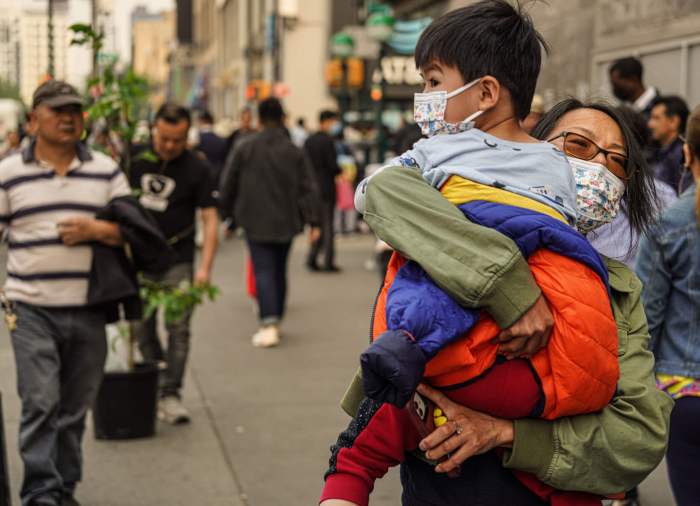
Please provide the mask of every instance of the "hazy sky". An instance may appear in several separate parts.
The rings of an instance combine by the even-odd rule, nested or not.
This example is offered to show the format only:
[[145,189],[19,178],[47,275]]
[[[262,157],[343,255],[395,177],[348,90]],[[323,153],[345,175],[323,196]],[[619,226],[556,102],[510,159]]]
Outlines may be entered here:
[[158,12],[164,10],[174,9],[175,0],[113,0],[115,14],[116,36],[118,49],[123,61],[129,60],[131,48],[130,15],[133,9],[140,5],[144,5],[152,12]]

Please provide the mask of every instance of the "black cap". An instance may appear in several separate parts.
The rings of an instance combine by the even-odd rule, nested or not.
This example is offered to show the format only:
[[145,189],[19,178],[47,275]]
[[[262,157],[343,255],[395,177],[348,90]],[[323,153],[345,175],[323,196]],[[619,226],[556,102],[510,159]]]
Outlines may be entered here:
[[68,105],[83,105],[83,101],[76,89],[66,82],[55,80],[49,80],[39,86],[35,91],[33,95],[32,110],[41,105],[46,105],[53,108]]

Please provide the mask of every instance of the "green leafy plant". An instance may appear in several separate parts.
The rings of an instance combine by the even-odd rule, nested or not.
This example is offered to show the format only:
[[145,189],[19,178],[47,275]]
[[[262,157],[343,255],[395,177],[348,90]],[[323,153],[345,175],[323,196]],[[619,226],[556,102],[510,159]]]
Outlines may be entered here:
[[21,93],[19,87],[14,83],[4,78],[0,77],[0,98],[7,98],[16,100],[21,103],[23,102],[21,97]]
[[[149,90],[149,83],[145,78],[135,73],[131,67],[121,71],[117,70],[117,60],[112,60],[101,66],[93,76],[88,80],[87,85],[91,99],[91,104],[87,109],[89,121],[94,122],[104,120],[109,130],[116,133],[124,143],[120,161],[123,169],[128,175],[131,168],[131,155],[133,142],[140,117],[147,109],[147,101]],[[103,46],[104,34],[94,31],[91,25],[78,23],[70,26],[73,36],[71,45],[88,46],[97,54]]]
[[90,45],[92,50],[97,53],[102,49],[105,36],[103,32],[95,32],[91,25],[82,23],[74,23],[68,29],[74,34],[70,44],[79,46]]
[[189,282],[183,282],[176,287],[172,288],[141,278],[141,297],[145,302],[144,317],[149,318],[162,306],[166,322],[175,322],[180,320],[190,311],[204,302],[205,298],[214,301],[219,294],[219,288],[210,284],[196,285]]

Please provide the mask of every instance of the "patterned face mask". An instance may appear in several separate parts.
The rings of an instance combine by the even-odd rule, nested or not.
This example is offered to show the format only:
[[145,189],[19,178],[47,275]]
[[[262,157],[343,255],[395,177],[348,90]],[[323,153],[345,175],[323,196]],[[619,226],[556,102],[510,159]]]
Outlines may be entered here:
[[586,161],[572,157],[567,157],[574,174],[577,188],[577,227],[580,232],[585,234],[605,224],[612,222],[618,212],[621,200],[625,190],[625,183],[601,164]]
[[452,134],[462,132],[473,128],[474,124],[474,119],[485,111],[477,111],[459,123],[447,123],[444,119],[448,99],[449,99],[465,91],[469,88],[478,83],[481,79],[477,79],[449,93],[445,91],[440,91],[414,94],[414,119],[417,125],[421,127],[422,135],[431,136],[442,133]]

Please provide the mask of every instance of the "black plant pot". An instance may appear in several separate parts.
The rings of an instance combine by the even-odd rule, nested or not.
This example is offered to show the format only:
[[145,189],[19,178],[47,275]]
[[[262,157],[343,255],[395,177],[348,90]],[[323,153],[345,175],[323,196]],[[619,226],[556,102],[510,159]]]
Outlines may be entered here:
[[151,437],[155,434],[157,409],[159,369],[155,363],[135,364],[134,370],[130,372],[119,372],[105,373],[93,410],[93,417],[96,439],[117,440]]

